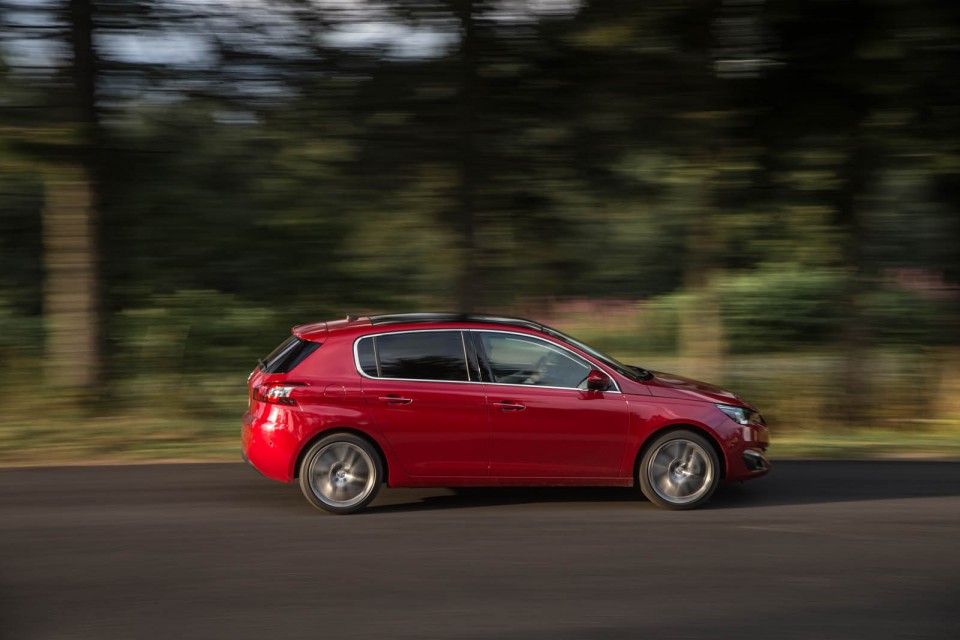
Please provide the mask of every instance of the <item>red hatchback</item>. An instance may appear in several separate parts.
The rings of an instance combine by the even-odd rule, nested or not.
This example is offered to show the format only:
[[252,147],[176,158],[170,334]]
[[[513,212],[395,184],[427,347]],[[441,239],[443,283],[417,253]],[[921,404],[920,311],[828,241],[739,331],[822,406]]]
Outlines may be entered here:
[[733,393],[691,380],[623,364],[553,329],[521,319],[451,314],[402,314],[353,318],[294,327],[292,335],[259,364],[249,377],[249,409],[243,417],[242,443],[244,458],[268,478],[290,483],[298,478],[304,495],[313,506],[335,513],[351,513],[370,503],[384,481],[391,487],[564,485],[637,486],[654,504],[673,509],[694,508],[709,499],[720,481],[741,481],[766,474],[770,467],[764,454],[770,438],[760,413]]

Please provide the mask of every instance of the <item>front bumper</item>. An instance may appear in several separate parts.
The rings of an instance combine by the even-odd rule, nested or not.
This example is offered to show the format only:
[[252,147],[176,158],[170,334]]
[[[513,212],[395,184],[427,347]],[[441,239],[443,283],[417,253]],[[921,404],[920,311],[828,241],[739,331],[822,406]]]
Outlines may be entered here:
[[726,480],[730,482],[737,482],[747,480],[765,475],[771,471],[771,464],[765,453],[770,441],[768,428],[763,424],[751,424],[739,427],[726,444],[725,449],[727,464]]
[[762,451],[757,449],[748,449],[742,452],[743,463],[747,470],[754,473],[760,472],[764,473],[770,471],[770,463],[768,459]]

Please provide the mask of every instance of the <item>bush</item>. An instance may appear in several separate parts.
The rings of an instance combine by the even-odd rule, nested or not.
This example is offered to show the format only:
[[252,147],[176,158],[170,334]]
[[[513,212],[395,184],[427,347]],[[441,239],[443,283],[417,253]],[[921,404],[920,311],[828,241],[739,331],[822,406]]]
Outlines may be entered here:
[[835,269],[790,267],[768,267],[747,273],[726,275],[720,283],[722,312],[727,341],[732,351],[746,353],[794,347],[819,341],[836,329],[839,314],[838,303],[843,276]]
[[241,300],[235,296],[214,291],[188,290],[166,295],[152,296],[150,306],[124,310],[115,319],[117,361],[127,372],[178,373],[222,371],[253,368],[257,358],[265,355],[283,339],[291,327],[271,309],[256,306]]

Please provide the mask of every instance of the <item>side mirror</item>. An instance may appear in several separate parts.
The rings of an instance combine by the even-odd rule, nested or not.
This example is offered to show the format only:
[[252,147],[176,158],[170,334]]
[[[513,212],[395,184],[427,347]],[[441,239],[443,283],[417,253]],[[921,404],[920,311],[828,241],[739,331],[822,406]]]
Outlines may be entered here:
[[610,388],[612,381],[605,373],[597,369],[590,370],[587,380],[587,390],[592,391],[604,391]]

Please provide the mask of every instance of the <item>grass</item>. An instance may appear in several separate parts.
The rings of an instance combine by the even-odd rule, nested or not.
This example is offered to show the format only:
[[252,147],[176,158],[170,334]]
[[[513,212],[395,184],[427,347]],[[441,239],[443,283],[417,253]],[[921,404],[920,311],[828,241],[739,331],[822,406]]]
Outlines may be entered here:
[[114,386],[109,402],[100,402],[97,409],[81,399],[56,394],[10,393],[7,403],[0,407],[0,466],[55,464],[84,464],[155,462],[178,460],[209,461],[235,461],[240,459],[240,420],[246,405],[246,391],[241,377],[238,383],[231,378],[210,378],[153,376]]
[[[247,404],[243,373],[218,376],[194,374],[144,374],[111,387],[111,400],[96,410],[81,398],[65,396],[23,381],[39,379],[39,373],[18,370],[16,379],[3,380],[5,392],[0,408],[0,466],[59,464],[96,464],[177,461],[239,461],[241,416]],[[721,383],[743,395],[763,410],[772,432],[771,458],[960,458],[960,388],[945,385],[927,359],[909,354],[877,353],[871,367],[874,415],[870,429],[849,429],[831,418],[838,401],[837,359],[834,353],[815,352],[742,356],[725,360]],[[623,358],[659,370],[683,372],[698,377],[696,365],[671,357],[656,358]],[[929,419],[939,413],[941,420]]]
[[[239,462],[240,408],[234,416],[190,417],[163,419],[130,413],[100,418],[78,415],[68,420],[64,415],[31,424],[5,422],[0,428],[0,466],[75,464],[106,464],[186,461]],[[886,428],[832,431],[773,432],[770,458],[883,459],[960,459],[960,426],[948,424],[935,424],[920,430],[905,431]]]
[[860,459],[880,458],[889,459],[960,459],[960,427],[940,426],[928,431],[908,431],[880,428],[833,432],[819,432],[788,433],[774,436],[770,453],[773,458],[805,458]]
[[180,461],[236,461],[240,459],[240,436],[239,419],[160,419],[130,414],[98,418],[78,414],[74,420],[59,419],[32,424],[6,425],[0,427],[0,466],[59,464],[93,464]]

